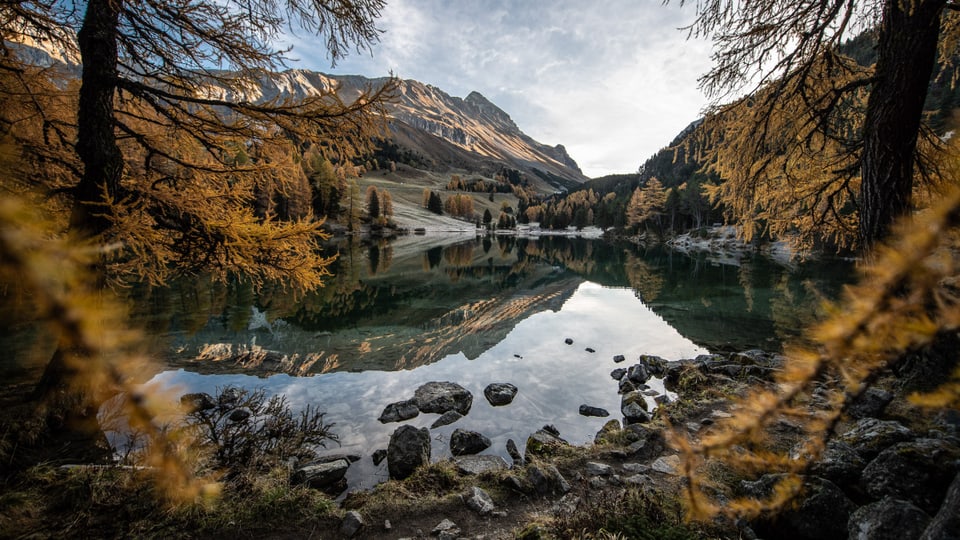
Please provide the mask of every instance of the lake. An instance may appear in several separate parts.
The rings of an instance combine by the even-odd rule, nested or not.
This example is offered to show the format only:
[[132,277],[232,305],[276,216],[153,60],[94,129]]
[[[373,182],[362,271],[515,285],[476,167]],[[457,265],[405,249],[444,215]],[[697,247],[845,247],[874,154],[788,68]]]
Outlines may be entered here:
[[[324,289],[302,296],[271,287],[257,292],[242,283],[218,284],[185,280],[164,288],[135,288],[133,320],[145,327],[152,352],[168,368],[144,377],[182,392],[214,392],[228,384],[263,389],[269,394],[284,394],[295,409],[310,404],[324,410],[341,442],[328,451],[363,456],[347,473],[351,489],[366,489],[387,478],[386,463],[375,466],[370,454],[386,446],[398,423],[381,424],[377,419],[387,404],[413,397],[414,389],[429,381],[454,381],[474,393],[473,406],[468,415],[454,424],[431,430],[434,460],[449,456],[449,436],[457,427],[481,432],[494,442],[484,453],[507,457],[506,440],[514,439],[522,450],[527,437],[545,424],[553,424],[571,444],[588,443],[608,419],[620,417],[617,383],[609,374],[614,368],[631,366],[642,353],[674,360],[709,353],[759,348],[775,352],[815,320],[821,297],[833,298],[852,275],[852,263],[832,259],[786,266],[756,255],[738,260],[686,255],[665,249],[558,236],[536,238],[408,236],[394,242],[344,243]],[[493,408],[483,397],[483,388],[497,382],[513,383],[520,390],[511,405]],[[611,418],[584,417],[577,410],[583,404],[610,410]],[[405,423],[428,428],[439,415],[423,414]],[[653,380],[652,389],[664,394],[662,383]],[[627,358],[621,365],[613,360],[619,354]]]

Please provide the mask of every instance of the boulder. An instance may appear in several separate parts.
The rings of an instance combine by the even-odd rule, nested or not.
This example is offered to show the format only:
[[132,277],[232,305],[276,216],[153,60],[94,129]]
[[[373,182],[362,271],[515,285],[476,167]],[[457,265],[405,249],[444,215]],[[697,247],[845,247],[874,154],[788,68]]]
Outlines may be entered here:
[[595,462],[587,462],[584,469],[587,476],[610,476],[613,474],[613,470],[611,466],[603,463]]
[[616,355],[613,357],[613,361],[616,363],[620,363],[626,360],[624,355]]
[[464,496],[465,502],[468,508],[481,515],[488,515],[496,508],[489,494],[481,488],[475,486],[468,489]]
[[650,421],[651,417],[647,410],[648,407],[644,396],[641,391],[632,391],[623,395],[621,402],[621,413],[624,417],[624,423],[628,425],[630,424],[645,423]]
[[531,465],[527,471],[528,479],[536,492],[541,495],[556,494],[562,494],[567,493],[571,489],[570,485],[554,465]]
[[602,408],[582,404],[579,408],[579,414],[584,416],[599,417],[607,417],[611,414],[608,411]]
[[486,449],[492,444],[489,438],[475,431],[464,430],[458,428],[451,434],[450,445],[451,453],[455,456],[459,456],[469,454],[476,454]]
[[601,444],[605,442],[612,442],[616,440],[618,435],[622,429],[620,422],[614,419],[606,422],[602,428],[596,433],[594,440],[594,444]]
[[451,410],[455,410],[462,415],[467,415],[472,405],[473,395],[460,385],[452,382],[429,382],[419,387],[415,392],[414,400],[419,410],[425,413],[436,413],[441,414]]
[[502,406],[510,404],[512,402],[518,391],[515,385],[508,383],[492,383],[485,388],[483,392],[486,399],[493,406]]
[[349,538],[354,536],[365,524],[363,519],[360,513],[356,511],[348,511],[345,515],[341,523],[340,530],[341,534]]
[[849,538],[859,540],[915,540],[919,539],[930,522],[930,517],[919,508],[907,501],[888,497],[879,501],[860,507],[851,514],[847,525]]
[[515,466],[523,466],[525,463],[525,461],[513,439],[508,439],[506,443],[506,449],[508,454],[511,458]]
[[243,422],[247,420],[252,416],[252,410],[246,407],[241,407],[233,410],[227,415],[227,419],[231,422]]
[[204,393],[189,393],[181,396],[180,401],[181,406],[189,412],[206,411],[216,407],[216,403],[211,395]]
[[610,376],[615,380],[620,381],[625,376],[627,372],[627,368],[617,368],[611,371]]
[[891,392],[877,388],[870,387],[848,408],[847,412],[852,418],[857,419],[872,417],[880,417],[887,405],[893,400],[894,396]]
[[453,458],[453,461],[459,473],[466,476],[495,472],[508,469],[509,465],[502,457],[491,455],[466,455]]
[[532,456],[545,456],[553,454],[558,448],[570,445],[567,441],[555,435],[546,429],[540,429],[529,437],[526,443],[526,452],[525,461],[530,462]]
[[377,420],[382,423],[398,422],[410,419],[418,416],[420,412],[414,400],[406,400],[389,404],[385,408]]
[[668,364],[668,361],[658,356],[650,355],[641,355],[638,359],[639,363],[643,365],[648,373],[653,376],[662,377],[666,374],[666,368]]
[[326,489],[336,484],[343,479],[349,467],[350,463],[347,459],[338,459],[330,462],[309,464],[295,470],[291,478],[292,481],[297,484],[304,484],[316,489]]
[[387,453],[388,467],[390,478],[400,480],[408,477],[419,467],[429,463],[431,451],[431,439],[427,428],[418,429],[409,425],[403,425],[393,432],[390,438]]
[[[805,477],[802,493],[793,504],[781,510],[776,516],[759,518],[753,522],[754,529],[760,537],[788,540],[839,540],[847,538],[847,522],[855,507],[854,503],[833,483],[819,477]],[[741,486],[747,495],[757,498],[766,498],[770,496],[772,488],[785,476],[780,474],[768,474],[753,482],[741,482]]]
[[857,485],[862,471],[866,463],[850,445],[838,440],[831,440],[826,446],[819,459],[812,464],[810,471],[812,475],[821,477],[833,482],[842,488],[846,489]]
[[885,421],[874,418],[864,418],[857,421],[855,425],[839,437],[840,441],[849,445],[866,460],[872,460],[883,450],[897,443],[913,439],[913,433],[907,428],[898,422],[894,421]]
[[945,498],[939,510],[921,537],[921,540],[955,540],[960,538],[960,472],[954,478],[948,490]]
[[464,417],[460,413],[454,410],[451,410],[444,413],[431,425],[431,429],[434,429],[451,424],[459,420]]
[[918,439],[913,441],[896,444],[884,450],[865,467],[861,475],[860,483],[865,492],[875,499],[890,497],[909,501],[931,515],[936,513],[945,497],[951,482],[960,468],[960,448],[941,439]]
[[387,449],[379,449],[374,451],[371,457],[373,462],[375,466],[379,466],[382,461],[387,457]]

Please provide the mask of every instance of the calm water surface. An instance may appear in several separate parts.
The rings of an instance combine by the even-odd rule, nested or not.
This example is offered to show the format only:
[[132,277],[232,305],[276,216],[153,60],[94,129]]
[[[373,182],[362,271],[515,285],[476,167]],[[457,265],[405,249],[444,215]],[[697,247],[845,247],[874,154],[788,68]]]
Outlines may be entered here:
[[[146,328],[152,350],[168,369],[144,377],[183,392],[215,392],[218,387],[237,385],[285,395],[294,408],[311,404],[325,411],[342,443],[329,451],[363,456],[347,472],[351,489],[367,488],[387,478],[386,463],[374,467],[370,454],[388,444],[389,436],[400,424],[382,424],[376,420],[387,404],[412,397],[417,386],[429,381],[454,381],[475,395],[471,412],[455,424],[432,430],[434,459],[449,456],[449,436],[457,427],[482,432],[494,443],[485,453],[506,457],[505,442],[513,438],[522,449],[527,436],[545,424],[553,424],[570,443],[588,443],[607,420],[619,417],[619,397],[610,370],[631,365],[641,353],[674,360],[711,352],[759,348],[776,351],[816,318],[819,294],[831,298],[852,275],[851,264],[833,260],[786,267],[758,256],[741,259],[737,264],[722,264],[706,256],[693,257],[665,250],[562,237],[452,240],[413,236],[392,243],[344,244],[325,288],[304,297],[269,289],[255,294],[249,286],[182,282],[166,288],[135,290],[136,321]],[[485,385],[508,381],[520,389],[512,405],[493,408],[482,395]],[[611,418],[589,418],[578,415],[580,404],[606,408]],[[425,413],[407,422],[417,427],[429,427],[439,415]],[[615,355],[627,356],[623,365],[612,361]],[[664,392],[662,385],[654,380],[653,389]]]

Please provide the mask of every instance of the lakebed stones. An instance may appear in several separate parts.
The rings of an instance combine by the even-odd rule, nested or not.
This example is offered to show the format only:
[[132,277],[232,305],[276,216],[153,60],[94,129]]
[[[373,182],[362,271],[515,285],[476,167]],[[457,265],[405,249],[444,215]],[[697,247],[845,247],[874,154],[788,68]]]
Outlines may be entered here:
[[402,425],[391,436],[387,452],[388,470],[391,479],[403,479],[408,477],[419,467],[430,463],[431,441],[429,431],[425,428],[418,429],[408,425]]
[[518,391],[515,385],[508,383],[491,383],[483,391],[485,397],[490,404],[495,407],[507,405],[512,402]]
[[450,440],[450,448],[451,452],[454,456],[458,456],[470,454],[476,454],[486,449],[492,444],[489,438],[475,431],[464,430],[458,428],[452,434]]
[[454,409],[461,415],[467,415],[473,403],[473,394],[458,384],[451,382],[429,382],[417,388],[413,399],[420,411],[424,413],[436,413],[441,414]]

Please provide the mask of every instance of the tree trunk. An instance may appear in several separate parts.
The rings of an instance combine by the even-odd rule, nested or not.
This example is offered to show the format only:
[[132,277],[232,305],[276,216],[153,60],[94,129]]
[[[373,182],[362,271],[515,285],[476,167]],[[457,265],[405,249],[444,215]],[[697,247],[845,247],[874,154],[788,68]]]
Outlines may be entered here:
[[78,131],[77,152],[84,166],[83,176],[75,189],[75,198],[71,219],[71,229],[87,237],[101,234],[110,226],[105,203],[118,196],[123,166],[123,157],[116,141],[114,105],[118,72],[118,31],[121,0],[90,0],[78,36],[83,68],[78,108]]
[[[83,69],[78,108],[78,138],[76,148],[84,167],[83,175],[74,190],[74,201],[70,218],[70,230],[82,239],[95,239],[112,226],[105,203],[119,195],[123,158],[116,141],[114,104],[117,82],[119,13],[122,0],[90,0],[78,36]],[[97,418],[100,403],[77,384],[77,370],[69,363],[86,359],[66,359],[76,352],[70,350],[71,344],[61,341],[56,351],[35,388],[32,396],[47,413],[46,417],[49,445],[56,447],[60,457],[86,460],[105,457],[105,440]],[[103,286],[103,275],[99,264],[93,264],[84,286],[94,291]]]
[[946,0],[886,0],[880,29],[875,83],[869,97],[864,127],[864,147],[862,161],[862,184],[860,196],[860,223],[859,236],[863,248],[868,248],[885,237],[896,219],[910,212],[916,148],[925,100],[937,53],[941,14]]

